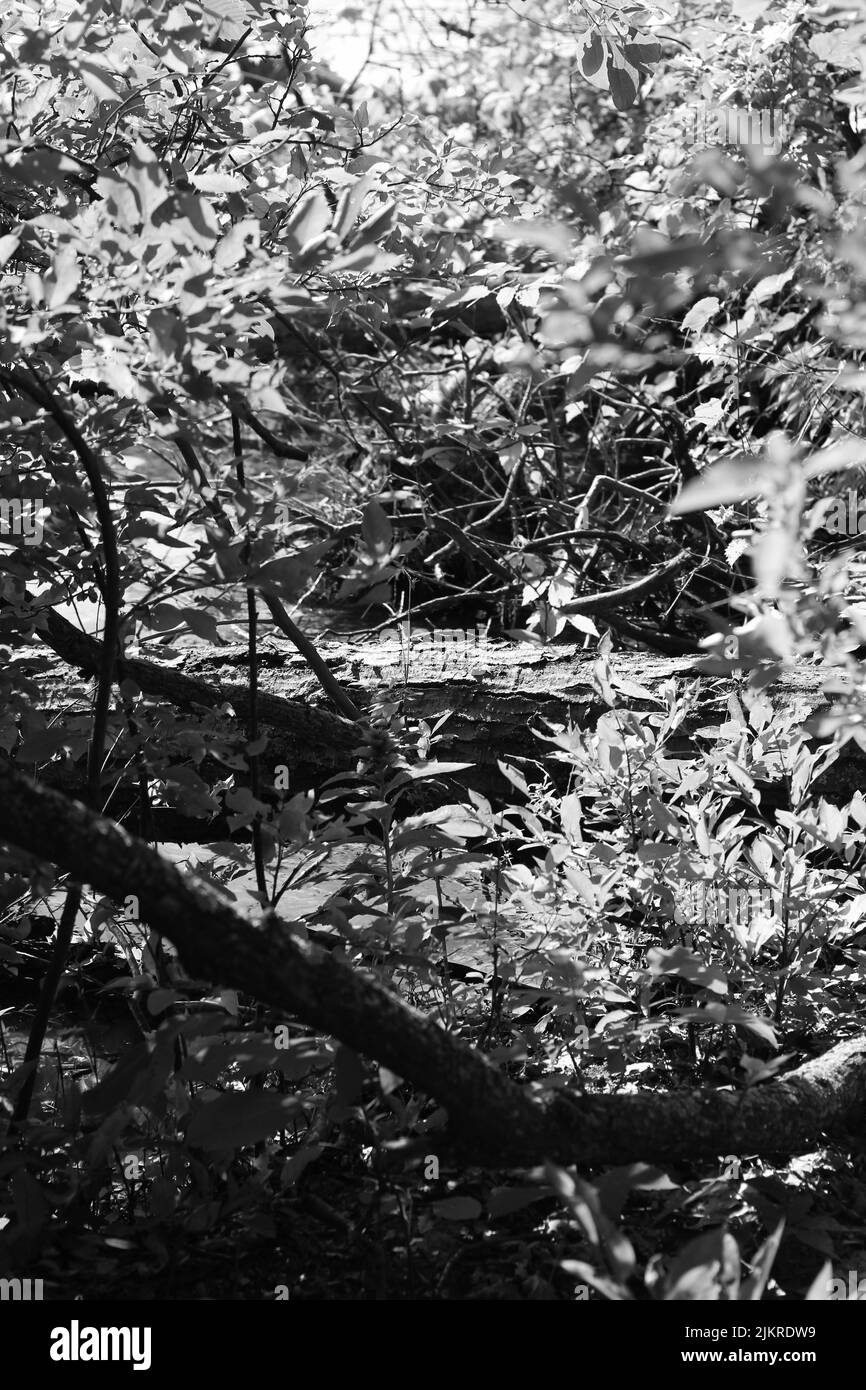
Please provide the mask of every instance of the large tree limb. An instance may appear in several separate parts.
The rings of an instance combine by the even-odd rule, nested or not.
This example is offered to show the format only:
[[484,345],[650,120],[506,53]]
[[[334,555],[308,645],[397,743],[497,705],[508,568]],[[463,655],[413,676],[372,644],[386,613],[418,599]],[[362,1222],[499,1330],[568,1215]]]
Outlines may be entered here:
[[467,1160],[501,1166],[535,1164],[546,1158],[590,1166],[637,1161],[680,1162],[736,1153],[763,1155],[809,1151],[831,1136],[862,1129],[866,1112],[866,1038],[852,1039],[783,1078],[738,1094],[709,1090],[668,1094],[641,1093],[625,1096],[571,1096],[560,1092],[541,1100],[500,1073],[484,1056],[399,999],[376,980],[312,945],[287,923],[257,929],[242,919],[218,890],[191,874],[186,874],[103,817],[53,791],[40,788],[5,763],[0,763],[0,834],[12,844],[55,863],[117,899],[135,893],[143,919],[173,942],[190,972],[239,988],[383,1063],[447,1107],[453,1136]]
[[[435,640],[412,638],[408,651],[399,641],[352,643],[318,640],[319,656],[357,709],[367,707],[373,699],[399,700],[404,714],[433,724],[444,711],[451,711],[436,748],[437,757],[473,764],[459,779],[490,797],[506,789],[497,761],[539,763],[546,749],[533,732],[548,722],[589,726],[603,709],[592,679],[594,658],[575,646],[554,644],[543,648],[505,642],[473,641],[473,634],[439,633]],[[359,735],[352,725],[319,707],[321,680],[311,674],[307,659],[288,647],[282,651],[262,650],[259,659],[260,713],[270,739],[261,766],[288,763],[295,786],[314,787],[350,766]],[[178,670],[138,659],[120,663],[146,693],[192,711],[198,706],[216,710],[228,699],[242,719],[248,709],[247,650],[241,645],[190,648]],[[693,679],[701,669],[696,657],[660,657],[637,653],[619,653],[615,661],[616,676],[660,694],[668,681]],[[824,690],[828,669],[801,663],[784,673],[767,693],[780,717],[803,705],[812,713],[828,705]],[[698,706],[670,747],[677,757],[694,752],[693,730],[724,717],[733,681],[708,677]],[[39,671],[43,712],[48,718],[67,717],[70,708],[89,706],[90,690],[60,668]],[[57,615],[50,615],[47,639],[64,660],[89,672],[95,670],[99,645]],[[816,790],[823,796],[848,798],[863,781],[863,754],[851,743],[820,780]],[[78,795],[80,785],[66,775],[55,782]],[[659,708],[630,695],[623,700],[632,708]],[[547,762],[548,773],[568,775],[566,766]]]
[[0,835],[31,853],[48,858],[117,899],[132,893],[138,897],[142,918],[173,941],[190,973],[230,984],[296,1016],[303,1022],[336,1036],[356,1050],[379,1059],[432,1095],[448,1096],[449,1112],[458,1129],[470,1136],[530,1140],[543,1118],[529,1099],[480,1054],[451,1038],[437,1023],[405,1005],[379,983],[338,958],[320,951],[285,923],[258,930],[243,920],[219,892],[192,874],[182,874],[171,863],[109,821],[56,792],[40,788],[5,765],[0,765]]
[[[259,690],[256,697],[259,722],[280,733],[277,751],[305,783],[308,775],[315,770],[315,780],[321,777],[323,768],[333,772],[345,770],[357,741],[357,730],[346,720],[314,706],[306,699],[293,699]],[[116,681],[132,680],[144,694],[170,702],[178,708],[194,712],[203,708],[217,710],[229,702],[240,721],[248,721],[251,708],[249,684],[245,681],[225,683],[215,680],[205,680],[142,658],[123,657],[117,660]],[[46,613],[45,640],[64,661],[91,676],[99,674],[102,657],[102,643],[83,632],[50,608]]]

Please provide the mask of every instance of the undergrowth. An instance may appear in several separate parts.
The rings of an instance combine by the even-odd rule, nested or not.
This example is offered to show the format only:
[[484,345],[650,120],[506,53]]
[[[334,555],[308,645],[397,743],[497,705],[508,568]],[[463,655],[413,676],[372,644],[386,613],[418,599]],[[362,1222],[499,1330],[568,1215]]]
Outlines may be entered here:
[[[286,794],[261,825],[270,888],[264,902],[242,847],[227,842],[175,852],[222,887],[263,929],[273,913],[382,980],[534,1088],[598,1091],[756,1086],[863,1026],[865,896],[861,891],[866,805],[859,790],[841,806],[819,794],[840,742],[810,739],[800,710],[775,711],[766,695],[743,684],[716,725],[695,728],[700,683],[668,684],[659,694],[619,679],[602,644],[593,681],[603,710],[591,727],[545,729],[548,780],[529,782],[517,766],[499,765],[512,794],[500,809],[454,780],[462,768],[435,761],[436,728],[406,726],[395,705],[379,707],[358,750],[356,766],[318,794]],[[151,1290],[232,1286],[235,1296],[316,1297],[336,1281],[340,1296],[575,1297],[803,1296],[825,1260],[856,1269],[861,1226],[837,1220],[838,1204],[865,1207],[861,1182],[827,1150],[782,1168],[721,1155],[716,1170],[663,1171],[639,1164],[581,1178],[554,1167],[520,1174],[457,1170],[436,1154],[446,1112],[394,1074],[230,991],[187,978],[175,957],[136,921],[136,906],[90,897],[66,984],[67,1022],[42,1060],[38,1113],[3,1143],[2,1269],[32,1269],[63,1286],[74,1247],[77,1283],[98,1285],[106,1270]],[[27,925],[50,923],[61,894],[47,885],[7,877],[5,922],[25,939],[3,943],[5,1108],[23,1079],[16,1029],[29,1010],[27,982],[47,947]],[[76,1033],[74,1006],[121,1029],[114,1066]],[[200,1238],[201,1263],[171,1253],[178,1229]],[[244,1274],[221,1267],[220,1252],[250,1248]]]

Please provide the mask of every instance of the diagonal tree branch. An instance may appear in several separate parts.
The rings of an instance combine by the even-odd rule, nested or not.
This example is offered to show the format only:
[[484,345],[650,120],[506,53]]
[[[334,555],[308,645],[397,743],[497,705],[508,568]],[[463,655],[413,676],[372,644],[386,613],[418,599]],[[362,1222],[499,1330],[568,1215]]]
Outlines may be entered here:
[[689,552],[682,552],[647,576],[617,589],[576,598],[558,607],[556,611],[563,614],[578,613],[603,614],[611,610],[634,602],[645,597],[660,588],[674,575],[695,561]]
[[845,1139],[848,1129],[863,1129],[866,1110],[866,1037],[852,1038],[785,1077],[738,1094],[710,1090],[665,1094],[647,1092],[624,1096],[555,1094],[540,1099],[499,1072],[487,1058],[408,1005],[369,975],[313,947],[297,924],[277,923],[259,930],[241,918],[218,890],[190,873],[184,874],[148,846],[84,806],[38,786],[0,760],[0,836],[75,873],[115,899],[137,894],[143,920],[174,942],[187,968],[194,974],[235,986],[342,1040],[347,1045],[381,1062],[448,1107],[451,1139],[466,1161],[502,1166],[535,1164],[547,1158],[592,1166],[637,1161],[674,1162],[737,1153],[764,1155],[810,1151],[831,1136]]

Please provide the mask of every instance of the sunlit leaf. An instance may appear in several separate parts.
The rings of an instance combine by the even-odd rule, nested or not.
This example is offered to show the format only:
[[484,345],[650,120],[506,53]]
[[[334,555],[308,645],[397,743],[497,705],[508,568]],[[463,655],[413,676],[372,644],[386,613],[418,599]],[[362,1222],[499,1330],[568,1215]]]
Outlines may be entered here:
[[724,505],[742,501],[761,495],[772,481],[772,475],[762,461],[752,456],[741,456],[712,466],[698,478],[687,483],[671,506],[671,513],[675,516],[698,510],[707,510]]

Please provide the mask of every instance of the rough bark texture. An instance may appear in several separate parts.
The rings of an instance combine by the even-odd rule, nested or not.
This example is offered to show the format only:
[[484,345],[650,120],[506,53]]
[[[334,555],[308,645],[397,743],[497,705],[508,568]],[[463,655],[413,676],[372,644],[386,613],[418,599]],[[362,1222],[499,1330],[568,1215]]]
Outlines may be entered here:
[[[299,784],[313,783],[346,768],[357,740],[357,729],[348,721],[313,703],[306,695],[292,696],[261,689],[256,700],[261,733],[270,735],[272,762],[287,761]],[[125,658],[117,663],[117,682],[133,681],[146,696],[192,713],[218,712],[217,726],[243,742],[251,709],[245,662],[214,664],[210,676],[140,658]],[[39,680],[47,694],[46,713],[69,712],[71,708],[89,709],[91,701],[91,683],[85,678],[98,674],[101,643],[83,633],[58,614],[49,611],[46,640],[63,661],[55,670],[39,671]],[[222,712],[227,705],[235,711],[235,720]],[[71,678],[70,665],[80,673],[78,679]],[[26,655],[20,655],[21,665],[26,669]]]
[[466,1161],[502,1166],[535,1164],[547,1158],[591,1166],[637,1161],[680,1162],[738,1153],[766,1156],[808,1151],[824,1139],[863,1129],[866,1106],[866,1038],[853,1038],[788,1076],[739,1094],[709,1091],[621,1096],[573,1096],[561,1092],[539,1100],[504,1076],[486,1058],[390,993],[383,985],[338,957],[321,952],[287,922],[260,929],[243,920],[215,888],[176,867],[108,820],[0,764],[0,834],[11,843],[51,861],[117,899],[136,893],[143,919],[173,942],[190,972],[241,989],[383,1063],[448,1108],[451,1136]]
[[[540,649],[511,642],[474,641],[471,634],[438,633],[435,641],[413,640],[407,653],[398,641],[316,643],[334,675],[354,702],[363,709],[376,700],[395,700],[407,715],[432,721],[450,709],[435,756],[474,765],[459,780],[490,796],[508,787],[497,768],[497,760],[542,764],[546,747],[533,733],[547,722],[587,725],[603,710],[592,684],[593,659],[574,646],[550,646]],[[351,752],[358,740],[356,727],[328,710],[326,697],[301,656],[289,645],[260,652],[259,721],[270,742],[260,760],[264,776],[280,762],[290,766],[295,787],[315,786],[352,765]],[[219,649],[191,648],[177,668],[164,668],[152,661],[126,660],[122,670],[149,696],[188,710],[204,707],[213,712],[230,702],[239,719],[217,716],[214,726],[242,741],[248,707],[245,648],[228,646]],[[668,681],[693,679],[701,673],[697,658],[621,653],[613,658],[616,676],[658,693]],[[780,714],[802,704],[813,712],[826,703],[822,688],[828,672],[804,663],[787,672],[767,693]],[[47,715],[90,707],[90,685],[61,666],[38,673]],[[735,688],[731,679],[703,676],[699,710],[670,751],[686,755],[696,728],[726,716],[726,701]],[[98,660],[99,645],[53,618],[52,645],[68,661],[90,673]],[[819,788],[824,795],[849,796],[863,781],[866,761],[853,744],[850,752],[838,760]],[[623,701],[633,708],[658,709],[659,705],[624,694]],[[77,793],[75,775],[68,773],[55,783]],[[547,760],[547,772],[556,772],[556,765]]]

